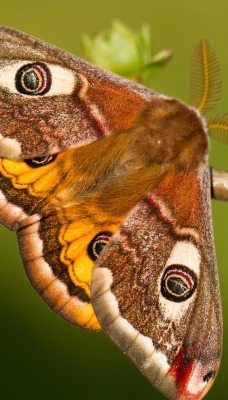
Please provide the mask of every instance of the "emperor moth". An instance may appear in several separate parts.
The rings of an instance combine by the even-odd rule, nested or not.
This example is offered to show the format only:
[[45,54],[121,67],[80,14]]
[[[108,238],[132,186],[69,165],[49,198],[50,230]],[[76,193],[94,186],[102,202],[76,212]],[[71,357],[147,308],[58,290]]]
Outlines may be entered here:
[[[209,143],[206,123],[200,112],[208,111],[217,101],[220,93],[220,81],[217,77],[218,64],[210,44],[203,39],[197,49],[200,58],[204,51],[208,62],[206,69],[208,81],[199,92],[193,90],[192,101],[196,108],[190,107],[176,99],[164,96],[138,84],[104,71],[78,58],[23,33],[1,26],[0,31],[0,158],[0,222],[16,232],[26,273],[34,288],[55,312],[76,325],[92,330],[103,329],[133,361],[147,378],[170,399],[200,399],[207,393],[218,371],[221,354],[222,320],[211,218],[208,154]],[[218,121],[212,119],[209,126]]]

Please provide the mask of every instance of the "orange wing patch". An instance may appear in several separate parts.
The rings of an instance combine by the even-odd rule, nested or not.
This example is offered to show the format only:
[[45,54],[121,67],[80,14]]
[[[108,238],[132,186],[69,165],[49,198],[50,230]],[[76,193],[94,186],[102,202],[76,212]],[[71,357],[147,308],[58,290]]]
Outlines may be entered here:
[[[73,183],[69,176],[65,178],[65,167],[73,164],[71,156],[75,153],[71,152],[58,154],[53,162],[33,169],[26,161],[18,161],[6,159],[0,159],[0,172],[1,188],[7,202],[8,206],[4,208],[5,220],[11,207],[23,209],[23,220],[18,221],[18,239],[26,272],[34,288],[48,304],[51,308],[64,318],[84,328],[95,330],[100,329],[90,301],[90,293],[91,277],[94,261],[89,257],[88,246],[95,236],[101,231],[108,231],[113,234],[121,222],[122,218],[116,217],[111,218],[99,209],[93,195],[89,202],[82,201],[76,185],[78,181],[86,180],[86,174],[83,178],[75,167],[74,174],[69,173],[74,179]],[[70,204],[63,206],[61,201],[65,194],[64,178],[67,179],[67,188],[73,191]]]

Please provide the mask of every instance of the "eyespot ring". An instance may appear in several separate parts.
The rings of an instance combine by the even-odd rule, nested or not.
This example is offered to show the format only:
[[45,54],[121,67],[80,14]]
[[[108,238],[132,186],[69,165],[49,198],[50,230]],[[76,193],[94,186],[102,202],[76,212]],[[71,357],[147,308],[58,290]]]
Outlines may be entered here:
[[51,73],[49,69],[45,64],[38,62],[34,63],[24,64],[17,72],[15,78],[15,84],[16,88],[19,93],[28,95],[32,96],[43,95],[47,93],[50,90],[52,81],[51,77]]
[[52,162],[56,159],[57,155],[58,154],[53,154],[55,155],[51,155],[40,157],[35,158],[31,159],[25,159],[24,162],[29,166],[32,168],[38,168],[48,164]]
[[174,264],[167,267],[162,277],[161,282],[161,292],[164,297],[169,300],[175,302],[182,302],[186,300],[192,296],[197,286],[197,277],[194,271],[187,267],[182,265]]
[[112,233],[108,231],[104,231],[99,233],[92,239],[87,248],[87,252],[92,261],[96,261],[99,256],[101,252],[109,241],[112,235]]

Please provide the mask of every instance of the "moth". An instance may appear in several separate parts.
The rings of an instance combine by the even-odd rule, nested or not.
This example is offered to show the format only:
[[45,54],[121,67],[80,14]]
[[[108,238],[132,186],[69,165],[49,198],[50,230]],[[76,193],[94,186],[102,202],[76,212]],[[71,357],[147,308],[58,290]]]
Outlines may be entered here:
[[[212,231],[208,158],[209,143],[206,123],[200,112],[208,111],[218,100],[220,88],[217,60],[208,42],[202,39],[196,50],[199,71],[193,76],[192,107],[172,98],[166,97],[138,84],[104,71],[80,59],[21,32],[2,26],[0,32],[0,222],[16,233],[26,273],[33,287],[54,311],[64,318],[81,327],[92,330],[103,328],[110,337],[133,361],[147,378],[169,399],[201,399],[212,385],[218,370],[221,356],[222,326],[220,298]],[[225,117],[210,121],[218,128]],[[202,71],[205,79],[201,88],[198,77]]]

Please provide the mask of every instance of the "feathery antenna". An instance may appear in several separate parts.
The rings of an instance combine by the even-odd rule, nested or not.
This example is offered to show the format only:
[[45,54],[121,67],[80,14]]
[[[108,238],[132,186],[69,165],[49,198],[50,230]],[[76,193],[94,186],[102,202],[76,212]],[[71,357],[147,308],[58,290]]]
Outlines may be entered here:
[[221,73],[220,65],[214,49],[210,42],[203,37],[200,41],[195,48],[193,55],[191,72],[190,89],[190,101],[192,105],[198,108],[201,113],[204,114],[212,110],[220,98],[222,86]]

